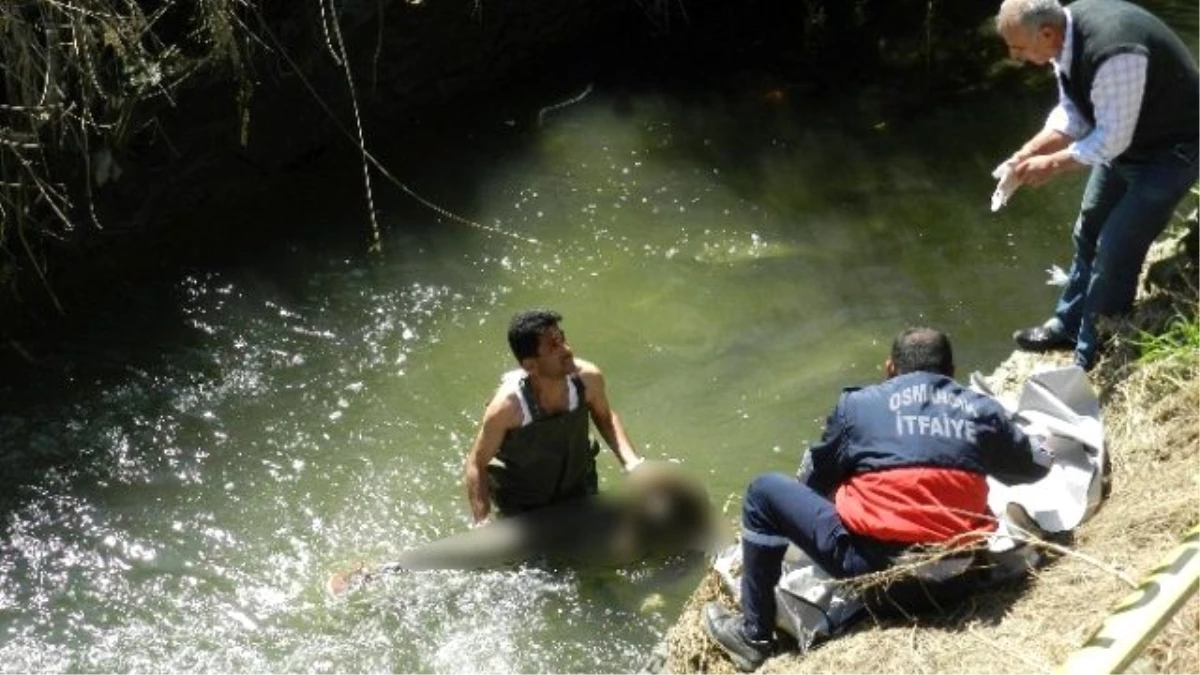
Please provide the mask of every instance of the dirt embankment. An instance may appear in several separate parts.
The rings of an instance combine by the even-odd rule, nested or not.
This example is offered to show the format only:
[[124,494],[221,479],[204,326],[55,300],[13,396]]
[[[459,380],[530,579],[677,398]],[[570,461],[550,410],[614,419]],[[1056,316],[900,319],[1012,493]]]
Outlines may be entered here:
[[[1029,582],[980,594],[941,615],[882,621],[867,618],[845,635],[805,653],[779,653],[760,668],[761,673],[812,672],[900,673],[905,672],[1050,672],[1089,638],[1119,600],[1131,591],[1129,585],[1100,564],[1138,580],[1169,553],[1198,518],[1200,376],[1196,358],[1147,364],[1137,362],[1139,350],[1132,339],[1141,331],[1159,335],[1176,315],[1194,317],[1197,310],[1197,265],[1174,240],[1155,247],[1144,275],[1135,315],[1113,327],[1114,335],[1091,379],[1101,399],[1107,446],[1112,458],[1112,492],[1097,514],[1075,532],[1071,548],[1084,556],[1064,556],[1037,572]],[[699,614],[705,602],[718,598],[733,606],[714,573],[707,575],[666,637],[668,672],[736,673],[736,668],[703,633]],[[1200,673],[1197,599],[1193,596],[1134,664],[1131,672]],[[1068,356],[1015,353],[986,379],[996,392],[1013,393],[1031,371],[1043,363],[1067,364]]]

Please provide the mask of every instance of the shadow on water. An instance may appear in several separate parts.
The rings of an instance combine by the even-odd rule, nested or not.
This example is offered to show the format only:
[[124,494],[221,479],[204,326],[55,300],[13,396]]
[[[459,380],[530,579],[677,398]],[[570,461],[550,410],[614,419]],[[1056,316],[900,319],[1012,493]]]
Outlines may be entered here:
[[[0,509],[19,503],[19,487],[35,482],[44,470],[66,470],[94,480],[111,469],[111,458],[94,446],[98,428],[138,428],[138,421],[178,413],[174,391],[204,388],[221,379],[230,366],[221,358],[245,347],[244,326],[210,325],[203,314],[219,309],[236,313],[261,329],[275,317],[287,322],[290,312],[322,311],[324,284],[351,277],[368,287],[401,288],[412,284],[436,287],[471,271],[449,261],[431,268],[423,262],[426,257],[446,258],[450,248],[470,259],[471,240],[481,234],[434,212],[376,178],[378,216],[386,249],[381,256],[366,252],[371,236],[355,153],[345,148],[324,152],[320,162],[301,165],[244,200],[211,204],[201,212],[176,215],[172,231],[184,239],[139,244],[133,257],[101,267],[116,275],[63,298],[67,308],[62,316],[38,315],[14,332],[0,358]],[[496,133],[446,150],[444,135],[456,135],[459,127],[451,125],[432,134],[416,131],[406,147],[418,157],[436,157],[436,161],[406,167],[428,198],[471,214],[472,186],[488,172],[490,163],[522,140],[512,134]],[[156,452],[154,438],[129,438],[131,451]]]
[[[913,157],[945,144],[950,136],[979,140],[965,145],[979,171],[970,181],[975,190],[985,190],[989,179],[983,169],[1021,139],[1040,112],[1016,100],[1031,93],[988,92],[999,118],[1019,121],[995,130],[995,117],[970,114],[982,104],[949,98],[911,115],[912,97],[880,85],[863,85],[847,97],[818,92],[812,72],[796,73],[803,55],[787,51],[790,35],[804,19],[802,8],[791,8],[791,19],[755,27],[755,40],[734,41],[718,29],[714,34],[733,51],[697,49],[696,35],[680,42],[681,53],[634,43],[633,53],[599,67],[582,57],[545,67],[530,87],[482,107],[465,103],[436,118],[406,126],[397,138],[380,125],[371,146],[420,195],[467,219],[486,219],[479,188],[500,162],[538,154],[539,122],[570,121],[571,107],[552,111],[539,121],[539,112],[592,86],[588,106],[606,105],[618,116],[631,117],[635,98],[651,90],[660,97],[661,115],[644,130],[644,143],[661,160],[722,168],[721,182],[742,197],[805,221],[827,221],[831,230],[849,220],[872,221],[872,196],[888,192],[935,193],[963,180],[960,162],[944,162],[942,153],[921,163],[896,166],[895,156]],[[72,303],[66,318],[17,339],[1,353],[0,419],[0,494],[11,495],[45,468],[69,463],[84,469],[97,455],[80,437],[31,422],[28,412],[42,406],[85,405],[113,385],[136,388],[154,381],[199,382],[221,370],[206,346],[211,338],[188,312],[188,279],[230,274],[284,305],[309,302],[303,271],[334,257],[363,268],[355,271],[394,284],[429,280],[425,269],[419,279],[395,278],[395,257],[421,258],[428,249],[471,243],[483,249],[505,240],[429,210],[377,175],[374,185],[386,254],[373,258],[363,252],[371,237],[364,199],[329,200],[329,196],[361,193],[358,159],[340,138],[333,150],[294,170],[249,203],[213,204],[211,210],[182,217],[179,232],[212,230],[213,235],[171,247],[167,258],[129,261],[128,274],[106,281],[105,291]],[[1149,2],[1182,29],[1195,28],[1195,9],[1173,0]],[[904,242],[879,225],[881,249]],[[168,404],[147,393],[143,404],[158,409]],[[777,189],[788,181],[806,185],[793,191]],[[844,135],[845,143],[829,142],[829,133]],[[667,143],[658,127],[671,129]],[[694,11],[720,12],[714,5]],[[871,251],[846,252],[871,257]]]

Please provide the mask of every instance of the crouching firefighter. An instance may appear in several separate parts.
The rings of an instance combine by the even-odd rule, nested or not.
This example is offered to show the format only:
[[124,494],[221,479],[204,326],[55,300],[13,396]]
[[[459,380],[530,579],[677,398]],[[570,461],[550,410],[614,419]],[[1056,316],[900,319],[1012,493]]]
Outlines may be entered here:
[[741,615],[731,613],[715,602],[704,608],[704,629],[744,672],[754,670],[772,653],[776,608],[774,589],[781,576],[781,564],[789,541],[835,578],[847,578],[887,569],[907,549],[920,544],[970,545],[985,537],[997,524],[987,507],[987,475],[1009,484],[1033,482],[1047,475],[1052,458],[1031,442],[997,401],[955,382],[951,345],[946,335],[934,329],[919,327],[904,330],[896,337],[884,366],[886,380],[873,386],[845,389],[827,421],[821,441],[809,449],[798,477],[764,474],[750,483],[742,506]]

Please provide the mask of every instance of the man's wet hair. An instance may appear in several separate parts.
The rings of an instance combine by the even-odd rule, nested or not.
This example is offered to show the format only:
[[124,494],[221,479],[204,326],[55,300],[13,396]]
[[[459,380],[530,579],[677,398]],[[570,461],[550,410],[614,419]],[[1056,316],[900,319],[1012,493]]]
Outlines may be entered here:
[[906,328],[898,334],[892,345],[890,358],[898,374],[921,371],[951,376],[954,368],[952,349],[949,339],[944,333],[932,328],[919,326]]
[[534,309],[519,312],[511,319],[507,335],[509,344],[515,358],[519,362],[527,358],[537,357],[540,334],[546,329],[555,327],[562,321],[562,317],[559,313],[545,309]]

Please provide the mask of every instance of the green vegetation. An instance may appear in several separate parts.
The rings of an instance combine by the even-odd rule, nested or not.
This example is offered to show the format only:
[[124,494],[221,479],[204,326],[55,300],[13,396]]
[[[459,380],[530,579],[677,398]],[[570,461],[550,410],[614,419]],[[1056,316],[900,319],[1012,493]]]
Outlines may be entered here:
[[1170,273],[1163,281],[1162,304],[1164,309],[1156,313],[1156,320],[1142,325],[1131,325],[1125,340],[1134,348],[1128,357],[1150,373],[1176,386],[1195,379],[1200,369],[1200,310],[1195,283],[1196,239],[1200,188],[1193,187],[1190,194],[1181,203],[1175,219],[1167,228],[1165,241],[1175,241],[1176,260],[1190,261],[1190,265],[1169,267]]
[[1196,315],[1186,316],[1180,314],[1168,322],[1164,330],[1157,335],[1141,330],[1134,340],[1142,352],[1138,360],[1141,364],[1167,363],[1195,367],[1200,361],[1200,320]]

